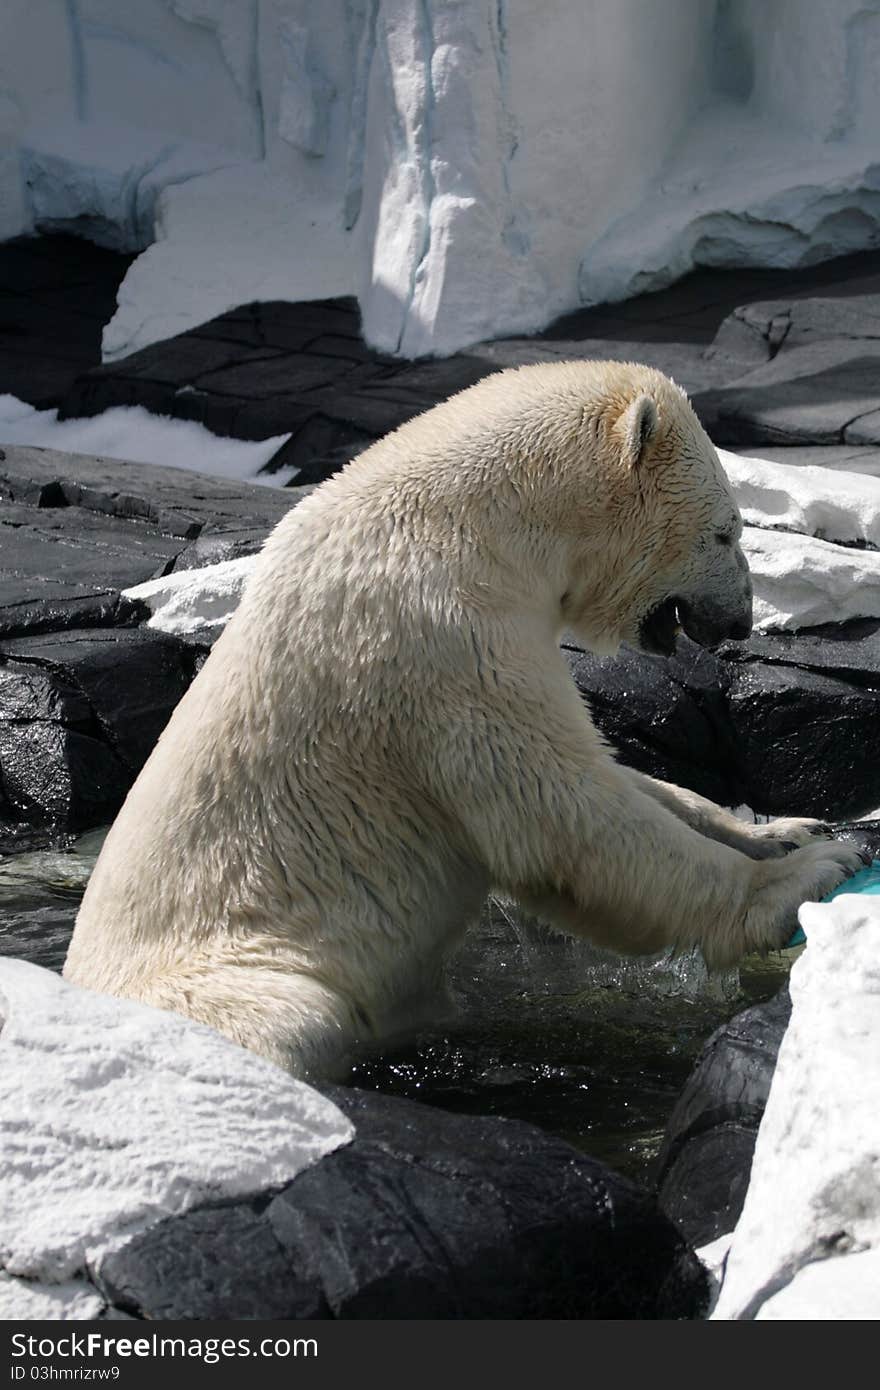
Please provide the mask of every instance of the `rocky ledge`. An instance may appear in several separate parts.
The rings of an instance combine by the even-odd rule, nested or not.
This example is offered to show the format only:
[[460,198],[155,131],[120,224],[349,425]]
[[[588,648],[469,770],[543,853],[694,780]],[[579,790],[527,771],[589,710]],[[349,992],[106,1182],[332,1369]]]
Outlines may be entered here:
[[208,649],[172,639],[143,627],[148,611],[122,594],[143,580],[257,551],[273,525],[302,494],[141,465],[7,445],[0,456],[0,852],[111,819]]
[[461,1117],[372,1093],[331,1087],[320,1093],[200,1026],[153,1009],[80,990],[37,966],[11,960],[0,965],[0,1122],[13,1152],[0,1222],[0,1317],[193,1319],[290,1318],[689,1318],[703,1315],[709,1288],[703,1267],[648,1193],[562,1142],[520,1122]]

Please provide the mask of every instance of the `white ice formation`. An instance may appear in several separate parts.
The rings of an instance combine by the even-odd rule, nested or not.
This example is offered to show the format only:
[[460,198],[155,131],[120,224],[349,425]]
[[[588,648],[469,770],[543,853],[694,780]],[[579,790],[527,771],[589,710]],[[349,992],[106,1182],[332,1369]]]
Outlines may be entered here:
[[0,13],[0,238],[38,227],[72,228],[141,254],[126,277],[104,344],[109,359],[204,321],[240,302],[358,294],[370,344],[401,355],[445,354],[490,336],[537,330],[568,309],[664,286],[694,266],[796,266],[880,243],[880,169],[874,135],[880,110],[880,9],[875,0],[830,0],[806,9],[798,0],[663,0],[340,0],[65,0],[7,0]]
[[[880,1071],[877,1042],[880,1025],[880,899],[842,896],[829,904],[804,904],[798,913],[809,942],[791,972],[792,1017],[782,1043],[766,1110],[760,1126],[745,1205],[730,1242],[714,1318],[773,1320],[876,1320],[880,1315]],[[718,1245],[707,1253],[718,1264]]]

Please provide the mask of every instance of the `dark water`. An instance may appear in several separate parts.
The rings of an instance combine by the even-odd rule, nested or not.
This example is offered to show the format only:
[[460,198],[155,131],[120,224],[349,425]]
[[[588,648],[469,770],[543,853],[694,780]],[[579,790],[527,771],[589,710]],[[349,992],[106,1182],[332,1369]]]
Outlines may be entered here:
[[[450,969],[450,1005],[439,1022],[359,1065],[352,1074],[353,1083],[465,1113],[508,1116],[535,1123],[632,1177],[648,1182],[666,1120],[706,1038],[720,1024],[749,1003],[773,996],[789,969],[794,953],[742,962],[740,970],[709,978],[699,955],[626,960],[562,937],[522,918],[510,905],[492,901]],[[105,832],[91,832],[68,848],[0,859],[0,952],[60,970],[78,905]]]
[[509,905],[490,903],[479,928],[455,961],[450,978],[457,1014],[355,1069],[353,1080],[358,1084],[465,1113],[500,1115],[534,1122],[630,1177],[649,1183],[668,1116],[707,1037],[737,1011],[776,993],[788,973],[794,953],[745,960],[738,970],[710,978],[697,952],[680,958],[622,959],[524,920]]

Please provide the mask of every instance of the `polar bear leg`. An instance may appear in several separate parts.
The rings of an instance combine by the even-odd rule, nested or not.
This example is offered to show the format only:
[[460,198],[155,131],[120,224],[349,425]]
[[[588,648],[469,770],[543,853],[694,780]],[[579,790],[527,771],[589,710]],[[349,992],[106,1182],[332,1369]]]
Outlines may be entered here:
[[167,969],[139,979],[132,989],[123,991],[154,1007],[180,1013],[213,1029],[299,1078],[343,1079],[360,1044],[370,1033],[369,1025],[340,995],[308,975],[298,971],[243,961],[239,964],[205,962],[175,970]]
[[[700,946],[709,966],[726,966],[750,951],[782,948],[797,924],[797,910],[804,901],[817,900],[863,866],[861,856],[849,844],[821,840],[780,857],[757,860],[704,835],[641,790],[630,775],[578,727],[563,725],[564,711],[546,710],[543,726],[516,724],[515,735],[492,749],[488,760],[458,755],[458,774],[450,789],[495,886],[567,929],[618,951],[647,955],[668,946]],[[529,779],[522,777],[525,766],[541,770]]]
[[781,857],[799,846],[812,843],[818,838],[829,838],[827,824],[813,818],[780,818],[768,824],[758,825],[740,820],[723,808],[691,791],[628,769],[627,773],[638,789],[650,796],[702,835],[732,847],[754,859]]

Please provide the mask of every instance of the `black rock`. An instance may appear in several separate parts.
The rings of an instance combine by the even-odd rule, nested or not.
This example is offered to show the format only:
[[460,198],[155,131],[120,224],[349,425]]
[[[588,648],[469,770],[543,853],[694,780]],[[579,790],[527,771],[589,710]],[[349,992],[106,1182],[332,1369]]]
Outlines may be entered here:
[[163,466],[7,444],[0,462],[0,496],[18,504],[50,509],[69,507],[146,525],[154,534],[179,539],[178,552],[198,536],[252,528],[268,531],[294,505],[296,498],[280,490]]
[[0,638],[34,633],[134,623],[143,615],[135,604],[121,597],[121,591],[194,562],[206,563],[257,550],[273,526],[299,499],[300,494],[211,478],[180,470],[8,445],[0,462]]
[[761,813],[810,815],[838,820],[861,815],[880,805],[880,623],[873,620],[855,622],[840,628],[792,635],[758,636],[722,649],[730,673],[729,705],[743,791],[742,799]]
[[796,673],[776,666],[746,667],[732,682],[730,701],[742,762],[746,801],[761,813],[805,815],[836,819],[859,815],[877,805],[880,781],[880,690],[865,689],[802,670]]
[[269,472],[291,465],[303,471],[295,481],[314,484],[330,476],[367,445],[421,411],[489,374],[493,365],[462,353],[445,361],[402,363],[369,349],[361,338],[359,312],[354,298],[299,303],[267,302],[240,306],[199,327],[82,373],[66,392],[59,417],[95,415],[113,405],[141,405],[154,412],[200,422],[217,433],[245,439],[262,439],[282,434],[291,436],[267,466]]
[[329,1315],[317,1281],[300,1278],[266,1218],[255,1210],[255,1205],[245,1203],[198,1209],[165,1221],[104,1258],[94,1277],[100,1292],[116,1309],[153,1320],[216,1320],[322,1318]]
[[177,640],[146,629],[111,628],[15,639],[0,643],[0,780],[6,801],[20,821],[51,826],[53,833],[100,824],[114,815],[192,677],[193,649]]
[[726,666],[711,653],[681,638],[674,656],[669,659],[642,654],[624,647],[616,658],[600,658],[571,646],[565,650],[569,666],[597,724],[624,763],[650,775],[685,786],[724,805],[736,805],[743,801],[734,736],[726,696],[729,677]]
[[862,619],[849,624],[795,634],[758,635],[710,653],[679,637],[675,655],[668,660],[623,649],[616,658],[600,659],[570,646],[566,653],[573,676],[598,725],[623,762],[656,777],[682,785],[726,806],[746,804],[762,815],[804,815],[836,820],[861,815],[880,805],[880,621]]
[[731,374],[725,385],[696,393],[693,404],[710,435],[719,444],[749,445],[789,443],[799,445],[875,444],[880,442],[880,389],[878,383],[880,320],[880,296],[875,294],[846,298],[811,298],[754,303],[736,309],[720,328],[711,352],[729,358]]
[[661,1209],[674,1221],[690,1243],[699,1247],[732,1230],[740,1215],[748,1185],[757,1131],[765,1108],[781,1042],[790,1017],[791,1005],[787,984],[772,1001],[745,1010],[711,1035],[669,1121],[657,1166],[657,1185]]
[[559,1141],[522,1122],[461,1117],[411,1102],[344,1088],[327,1088],[327,1093],[356,1123],[355,1139],[301,1174],[278,1194],[166,1221],[107,1256],[93,1276],[107,1297],[124,1310],[149,1318],[318,1317],[351,1318],[696,1318],[705,1309],[707,1289],[703,1268],[648,1193]]

